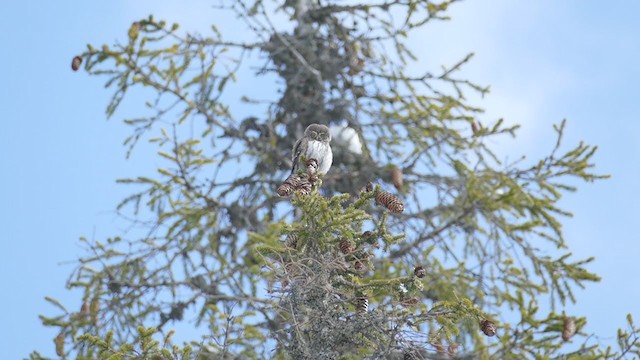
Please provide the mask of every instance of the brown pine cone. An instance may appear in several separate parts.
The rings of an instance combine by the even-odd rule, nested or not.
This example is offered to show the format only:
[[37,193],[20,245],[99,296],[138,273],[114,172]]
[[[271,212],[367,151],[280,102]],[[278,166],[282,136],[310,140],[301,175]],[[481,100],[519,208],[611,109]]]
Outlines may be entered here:
[[359,312],[364,313],[368,312],[368,304],[369,306],[368,298],[365,296],[361,296],[356,298],[356,307]]
[[435,348],[436,352],[436,353],[440,354],[444,354],[447,352],[445,346],[441,343],[431,343],[431,345]]
[[397,190],[401,190],[401,189],[403,185],[403,175],[402,170],[395,166],[394,165],[391,169],[391,181]]
[[365,191],[368,192],[370,192],[374,190],[374,186],[372,182],[370,181],[368,181],[365,187]]
[[64,346],[65,342],[65,336],[63,332],[60,332],[56,337],[54,341],[55,345],[56,355],[61,357],[64,356],[65,352]]
[[83,60],[81,56],[75,56],[72,61],[71,66],[71,67],[73,71],[77,71],[80,67],[82,63]]
[[381,204],[392,212],[396,213],[400,213],[404,211],[404,205],[401,200],[392,194],[388,192],[384,191],[379,191],[375,196],[377,204]]
[[80,313],[81,315],[86,316],[90,314],[90,306],[88,302],[84,301],[81,306]]
[[313,185],[312,184],[308,179],[301,179],[299,183],[295,188],[295,191],[302,195],[308,195],[311,193]]
[[290,233],[292,234],[288,234],[285,241],[285,245],[290,248],[294,249],[298,248],[297,247],[298,240],[299,238],[297,234]]
[[417,298],[410,298],[400,301],[400,304],[405,307],[412,307],[418,305],[419,301]]
[[277,189],[277,194],[280,196],[287,196],[292,194],[300,184],[302,182],[301,181],[300,177],[296,174],[291,174]]
[[309,159],[305,162],[307,169],[307,174],[311,175],[316,174],[318,168],[318,164],[317,160],[312,158],[313,159]]
[[359,272],[362,272],[366,270],[366,266],[365,262],[359,259],[356,259],[353,263],[354,269]]
[[349,69],[348,74],[352,76],[357,74],[363,70],[365,65],[365,64],[364,60],[356,56],[352,56],[350,60],[349,65]]
[[497,329],[495,323],[487,319],[485,319],[480,322],[480,327],[482,331],[486,336],[491,337],[495,335]]
[[419,278],[424,278],[426,275],[426,270],[423,266],[419,265],[414,270],[414,275]]
[[458,352],[459,344],[455,343],[450,343],[448,346],[448,355],[454,357],[456,356]]
[[576,327],[575,318],[571,317],[565,317],[563,320],[563,325],[562,338],[565,342],[570,340],[573,335],[574,335],[576,331]]
[[367,240],[368,239],[375,235],[374,234],[372,231],[367,230],[362,233],[360,237],[363,239]]
[[371,245],[376,248],[379,248],[380,246],[377,241],[378,239],[375,233],[371,231],[365,231],[360,235],[360,239]]
[[128,34],[129,37],[131,41],[133,41],[137,39],[139,35],[140,31],[142,27],[140,23],[136,21],[137,22],[133,22],[129,29]]
[[478,121],[474,120],[473,121],[471,124],[471,127],[473,135],[475,135],[480,131],[481,127],[480,123]]
[[95,296],[90,303],[90,310],[91,320],[94,326],[98,326],[98,317],[101,306],[99,297]]
[[353,244],[347,239],[342,239],[339,243],[338,245],[340,250],[343,254],[348,254],[354,251]]
[[308,175],[308,179],[311,184],[315,184],[318,180],[317,170],[318,168],[318,163],[316,159],[310,159],[306,160],[306,170]]

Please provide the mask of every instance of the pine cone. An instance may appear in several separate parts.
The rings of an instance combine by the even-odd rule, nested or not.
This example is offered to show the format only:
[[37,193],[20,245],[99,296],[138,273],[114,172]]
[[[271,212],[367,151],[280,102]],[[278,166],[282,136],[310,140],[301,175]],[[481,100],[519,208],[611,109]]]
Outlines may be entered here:
[[71,66],[71,67],[73,71],[77,71],[80,67],[82,63],[83,60],[81,56],[75,56],[72,61]]
[[426,270],[421,264],[414,269],[414,275],[419,278],[424,278],[426,275]]
[[379,248],[380,246],[377,241],[377,237],[374,232],[370,231],[365,231],[360,235],[360,239],[371,245],[376,248]]
[[280,196],[287,196],[292,194],[300,184],[302,182],[301,181],[300,177],[296,174],[291,174],[277,189],[277,194]]
[[306,160],[305,165],[306,163],[306,170],[308,175],[308,179],[311,184],[316,184],[314,183],[318,181],[317,168],[318,170],[318,164],[317,160],[312,158],[313,159],[310,159]]
[[403,185],[403,175],[402,170],[395,166],[394,165],[391,169],[391,173],[390,173],[392,185],[393,184],[397,190],[401,190],[401,189]]
[[353,252],[354,249],[352,243],[347,239],[342,239],[339,243],[339,247],[340,251],[344,254],[348,254]]
[[286,288],[289,284],[289,279],[294,278],[296,275],[296,269],[293,263],[289,262],[288,262],[284,264],[284,273],[280,280],[282,288]]
[[55,345],[56,355],[61,357],[65,355],[64,345],[65,341],[65,337],[63,332],[60,332],[56,337],[54,341]]
[[381,204],[392,212],[396,213],[400,213],[404,211],[404,205],[401,200],[392,194],[388,192],[384,191],[379,191],[375,196],[377,204]]
[[94,326],[98,326],[98,317],[100,309],[100,301],[99,297],[95,296],[92,300],[90,304],[90,310],[91,320]]
[[438,354],[444,354],[447,352],[444,345],[441,343],[431,343],[431,344],[435,349]]
[[290,248],[294,249],[298,248],[297,247],[298,240],[299,238],[297,234],[290,233],[292,234],[288,234],[285,241],[285,245]]
[[375,234],[371,231],[367,230],[362,233],[360,237],[365,240],[367,240],[373,236]]
[[312,158],[313,159],[310,159],[306,160],[305,164],[307,168],[307,173],[310,175],[316,174],[318,168],[318,164],[317,160]]
[[353,263],[354,269],[359,272],[362,272],[366,270],[366,265],[365,261],[358,259],[356,259]]
[[133,22],[128,32],[128,35],[131,41],[132,41],[136,40],[139,35],[142,25],[138,22]]
[[107,286],[108,290],[112,292],[113,293],[118,293],[121,291],[122,285],[121,283],[112,279],[108,281]]
[[574,335],[576,331],[576,327],[575,318],[571,317],[564,317],[563,321],[563,325],[562,338],[565,342],[570,340],[573,335]]
[[495,335],[497,329],[495,323],[487,319],[485,319],[480,322],[480,327],[482,331],[486,336],[491,337]]
[[309,195],[311,192],[313,187],[311,182],[307,179],[301,179],[299,183],[295,188],[295,191],[302,195]]
[[458,352],[459,344],[457,343],[450,343],[448,346],[448,355],[454,357],[456,356]]
[[368,312],[368,306],[369,304],[368,299],[366,296],[356,297],[356,307],[359,313],[364,313]]
[[363,70],[365,65],[365,64],[364,60],[356,56],[354,56],[350,58],[349,69],[348,74],[352,76],[357,74]]
[[480,123],[475,120],[473,120],[472,124],[471,122],[471,127],[473,135],[475,135],[480,131],[481,127]]
[[417,298],[407,298],[409,299],[402,300],[400,303],[402,306],[407,307],[412,307],[418,305],[419,301]]
[[284,267],[285,273],[289,275],[293,275],[295,272],[295,267],[293,263],[292,262],[288,262],[284,264]]
[[368,181],[365,187],[365,191],[368,192],[370,192],[374,190],[374,187],[371,181]]
[[90,314],[90,307],[88,302],[84,301],[81,306],[80,313],[81,315],[86,316]]

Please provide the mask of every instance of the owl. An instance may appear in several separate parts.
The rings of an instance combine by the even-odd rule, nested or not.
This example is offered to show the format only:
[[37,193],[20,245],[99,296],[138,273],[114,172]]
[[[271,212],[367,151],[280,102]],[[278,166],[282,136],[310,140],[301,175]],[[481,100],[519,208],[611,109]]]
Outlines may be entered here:
[[332,165],[333,155],[330,145],[331,137],[330,131],[327,126],[318,124],[311,124],[306,129],[302,138],[297,140],[294,146],[292,156],[293,163],[292,174],[296,172],[301,166],[301,154],[306,159],[316,159],[318,163],[317,173],[326,174]]

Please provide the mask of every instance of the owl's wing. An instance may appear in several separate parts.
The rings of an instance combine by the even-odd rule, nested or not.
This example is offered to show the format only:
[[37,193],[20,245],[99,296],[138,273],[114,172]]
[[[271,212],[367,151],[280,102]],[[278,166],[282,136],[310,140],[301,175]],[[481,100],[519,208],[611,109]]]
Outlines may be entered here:
[[301,146],[302,142],[304,139],[304,137],[297,140],[293,148],[292,155],[292,174],[294,173],[297,167],[299,161],[299,157],[302,151]]
[[303,138],[299,138],[294,145],[292,153],[292,159],[294,159],[294,160],[299,157],[301,150],[300,148]]

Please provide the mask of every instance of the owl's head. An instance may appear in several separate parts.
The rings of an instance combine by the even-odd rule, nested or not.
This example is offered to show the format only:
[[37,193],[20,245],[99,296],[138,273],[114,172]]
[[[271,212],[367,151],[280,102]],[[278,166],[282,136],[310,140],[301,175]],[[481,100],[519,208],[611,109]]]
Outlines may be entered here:
[[306,128],[305,132],[305,136],[317,141],[330,142],[331,140],[331,136],[329,128],[327,126],[319,124],[311,124]]

